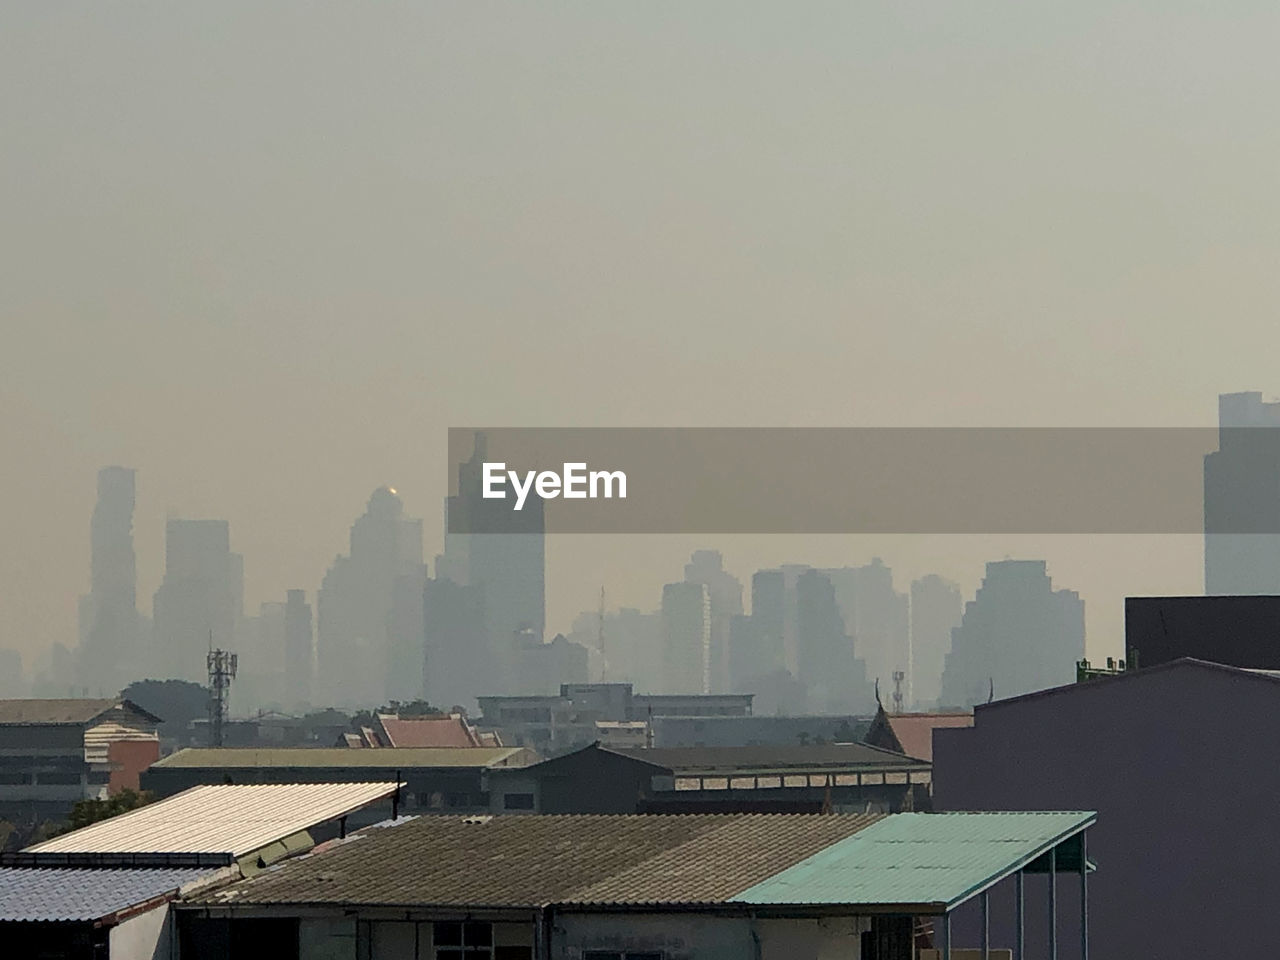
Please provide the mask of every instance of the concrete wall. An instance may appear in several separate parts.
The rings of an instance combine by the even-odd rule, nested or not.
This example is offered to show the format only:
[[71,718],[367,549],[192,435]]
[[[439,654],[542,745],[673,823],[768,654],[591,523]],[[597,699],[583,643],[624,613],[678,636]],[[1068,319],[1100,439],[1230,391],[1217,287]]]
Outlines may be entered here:
[[110,960],[170,960],[173,937],[173,922],[168,903],[131,918],[111,929],[109,936]]
[[811,920],[752,920],[748,918],[712,917],[674,913],[649,915],[625,914],[564,914],[556,917],[551,955],[569,960],[581,960],[586,951],[639,952],[661,952],[665,960],[860,960],[860,934],[870,926],[862,919]]
[[[1280,796],[1280,768],[1269,755],[1280,738],[1280,682],[1212,667],[1178,664],[977,708],[973,729],[939,729],[934,733],[934,801],[939,810],[1098,810],[1098,824],[1089,831],[1088,852],[1099,868],[1090,878],[1091,960],[1219,957],[1237,943],[1256,956],[1280,956],[1280,928],[1268,920],[1280,898],[1280,832],[1275,829],[1276,796]],[[1059,958],[1079,958],[1079,879],[1071,876],[1059,880]],[[1044,876],[1027,880],[1028,948],[1046,942],[1047,886]],[[1013,906],[1007,883],[992,900],[993,943],[1011,945]],[[957,919],[955,943],[970,947],[978,942],[971,909]]]

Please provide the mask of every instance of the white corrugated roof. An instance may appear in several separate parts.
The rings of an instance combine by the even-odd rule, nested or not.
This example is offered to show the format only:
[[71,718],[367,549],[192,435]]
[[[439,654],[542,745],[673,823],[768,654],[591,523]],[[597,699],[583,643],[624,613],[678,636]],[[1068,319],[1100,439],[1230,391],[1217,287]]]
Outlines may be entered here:
[[238,857],[392,795],[398,786],[393,782],[360,783],[198,786],[161,801],[32,846],[27,853],[214,853]]

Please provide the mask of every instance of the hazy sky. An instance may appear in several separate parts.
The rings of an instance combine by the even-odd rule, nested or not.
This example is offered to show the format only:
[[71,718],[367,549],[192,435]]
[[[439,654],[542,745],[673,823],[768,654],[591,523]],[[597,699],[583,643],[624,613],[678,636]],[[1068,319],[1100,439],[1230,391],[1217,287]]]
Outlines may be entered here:
[[[245,555],[249,610],[295,586],[313,592],[374,486],[390,482],[428,523],[428,553],[438,551],[448,425],[1211,425],[1220,390],[1279,390],[1280,63],[1274,56],[1280,8],[1259,2],[893,3],[224,3],[4,3],[0,14],[0,643],[33,655],[52,641],[74,642],[76,596],[87,588],[89,522],[97,467],[114,462],[138,468],[139,603],[147,611],[162,568],[165,514],[229,518],[234,548]],[[1055,579],[1086,594],[1092,651],[1111,653],[1125,592],[1189,592],[1201,586],[1199,538],[725,540],[720,544],[737,574],[786,559],[860,563],[877,553],[909,575],[934,569],[975,587],[985,557],[1047,555]],[[698,540],[563,538],[549,543],[549,628],[566,630],[575,611],[594,606],[602,578],[616,602],[652,607]]]

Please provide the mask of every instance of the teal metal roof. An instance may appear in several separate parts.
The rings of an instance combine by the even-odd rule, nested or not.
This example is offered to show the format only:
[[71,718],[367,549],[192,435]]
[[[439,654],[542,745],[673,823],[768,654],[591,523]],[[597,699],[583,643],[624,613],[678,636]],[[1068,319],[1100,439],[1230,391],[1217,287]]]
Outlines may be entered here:
[[949,910],[1027,865],[1054,846],[1080,833],[1097,819],[1093,812],[995,812],[991,813],[906,813],[887,817],[735,895],[729,902],[759,905],[893,905],[931,906],[938,913]]

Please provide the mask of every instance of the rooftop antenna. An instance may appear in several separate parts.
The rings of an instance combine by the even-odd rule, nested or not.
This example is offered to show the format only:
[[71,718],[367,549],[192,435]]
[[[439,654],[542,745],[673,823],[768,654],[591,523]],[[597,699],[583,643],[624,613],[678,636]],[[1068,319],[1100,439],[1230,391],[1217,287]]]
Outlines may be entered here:
[[209,636],[209,651],[207,655],[207,667],[210,692],[208,711],[210,746],[223,747],[223,729],[227,714],[227,699],[231,682],[235,678],[238,667],[238,655],[213,647],[213,635],[211,630]]
[[905,679],[905,672],[902,670],[895,670],[892,675],[894,683],[894,691],[892,695],[892,699],[894,706],[894,714],[903,714],[904,695],[903,697],[902,684]]

